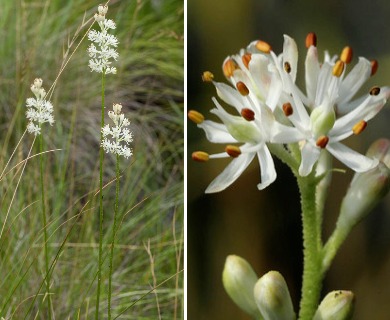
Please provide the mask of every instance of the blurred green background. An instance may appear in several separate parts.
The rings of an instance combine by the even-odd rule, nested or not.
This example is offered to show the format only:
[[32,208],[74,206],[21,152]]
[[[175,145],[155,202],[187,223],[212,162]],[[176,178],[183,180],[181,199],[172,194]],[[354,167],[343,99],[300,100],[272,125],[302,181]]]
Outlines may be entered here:
[[[237,254],[249,261],[259,276],[272,269],[280,271],[286,279],[297,312],[299,303],[302,267],[300,208],[296,182],[286,166],[275,160],[278,178],[274,184],[261,192],[255,187],[259,180],[259,168],[256,160],[235,183],[223,192],[211,195],[203,194],[207,186],[222,170],[230,159],[196,163],[191,160],[191,152],[201,150],[211,153],[220,152],[218,146],[207,142],[202,131],[189,121],[188,128],[188,319],[250,319],[229,299],[222,286],[221,276],[226,255]],[[235,54],[252,40],[261,39],[270,43],[276,53],[280,53],[283,45],[283,34],[288,34],[296,40],[300,52],[298,78],[301,88],[304,79],[303,68],[306,53],[305,38],[308,31],[317,33],[319,53],[327,50],[332,54],[339,54],[346,44],[354,49],[354,65],[358,56],[379,60],[379,69],[376,75],[367,82],[364,91],[375,85],[390,85],[390,24],[388,18],[390,14],[390,4],[385,0],[362,1],[343,1],[229,0],[188,0],[188,109],[196,109],[211,119],[209,111],[213,106],[211,97],[216,95],[214,87],[201,81],[201,72],[208,70],[213,72],[217,81],[226,82],[222,74],[221,65],[227,55]],[[388,196],[363,223],[354,230],[340,250],[325,280],[323,293],[338,289],[353,290],[357,299],[354,320],[376,319],[384,320],[390,317],[390,215],[390,200]],[[324,240],[328,237],[334,226],[340,203],[352,176],[351,171],[334,174],[324,220]],[[356,150],[364,153],[371,142],[380,137],[390,138],[389,130],[390,112],[388,104],[370,124],[362,136],[350,138],[347,143]],[[335,167],[344,167],[335,161]]]

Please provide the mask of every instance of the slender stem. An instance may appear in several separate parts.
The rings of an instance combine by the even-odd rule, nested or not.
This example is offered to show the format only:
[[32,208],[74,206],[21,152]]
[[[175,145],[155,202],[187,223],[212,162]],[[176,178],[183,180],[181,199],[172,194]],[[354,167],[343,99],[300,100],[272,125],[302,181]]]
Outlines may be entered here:
[[303,230],[304,264],[302,290],[299,319],[302,320],[311,320],[313,317],[318,305],[324,274],[322,267],[322,253],[321,236],[318,231],[317,225],[318,225],[316,210],[316,181],[313,173],[307,177],[303,177],[297,176],[297,180],[301,195],[302,216]]
[[44,251],[45,259],[46,283],[46,290],[48,307],[48,311],[49,319],[52,320],[51,309],[50,282],[51,280],[49,266],[49,253],[48,246],[47,223],[46,216],[45,197],[44,180],[43,173],[44,169],[43,160],[43,135],[41,132],[39,141],[40,157],[40,180],[41,190],[42,212],[43,227],[44,235]]
[[325,245],[324,248],[322,268],[325,273],[328,270],[332,262],[340,247],[343,243],[349,234],[353,226],[347,225],[342,225],[342,222],[338,221],[335,229]]
[[111,247],[109,265],[109,279],[108,300],[108,319],[111,320],[111,304],[112,282],[113,260],[115,241],[116,236],[117,220],[118,209],[119,195],[119,178],[120,174],[119,169],[119,156],[117,153],[116,158],[116,193],[115,198],[114,217],[114,221],[112,229],[112,234]]
[[[102,253],[103,231],[103,223],[104,219],[103,204],[103,171],[104,151],[101,145],[100,146],[100,172],[99,191],[100,189],[99,198],[100,213],[99,224],[99,247],[98,270],[97,296],[96,304],[95,317],[96,320],[100,319],[99,318],[99,308],[101,288],[102,263]],[[102,80],[101,98],[102,102],[101,107],[101,128],[105,127],[104,126],[105,115],[104,111],[105,95],[104,93],[105,89],[105,72],[102,72]],[[100,129],[100,143],[101,144],[103,140],[103,135]]]

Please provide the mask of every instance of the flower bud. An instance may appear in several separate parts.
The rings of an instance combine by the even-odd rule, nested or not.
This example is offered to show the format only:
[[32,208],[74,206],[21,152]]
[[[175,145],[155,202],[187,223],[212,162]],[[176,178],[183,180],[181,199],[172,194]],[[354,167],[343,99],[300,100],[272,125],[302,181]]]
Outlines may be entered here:
[[333,106],[326,101],[322,105],[318,107],[313,110],[310,116],[311,123],[313,132],[316,137],[327,136],[328,132],[333,128],[336,118]]
[[344,227],[351,228],[361,221],[373,208],[390,190],[390,168],[385,164],[390,164],[390,140],[382,139],[372,143],[366,155],[384,162],[379,162],[378,166],[368,171],[361,173],[356,173],[352,180],[346,195],[343,200],[341,207],[341,213],[337,225],[339,227]]
[[233,255],[229,255],[226,260],[222,276],[224,288],[232,300],[243,310],[257,319],[262,319],[257,308],[253,293],[253,289],[258,278],[256,274],[248,262],[239,256]]
[[344,320],[351,319],[353,311],[354,301],[354,296],[352,292],[339,290],[337,291],[333,291],[327,294],[320,304],[314,316],[313,320]]
[[254,294],[257,306],[265,320],[295,320],[295,315],[291,299],[287,285],[282,275],[276,271],[270,271],[258,280],[254,288]]
[[366,155],[371,158],[375,158],[382,162],[388,167],[390,168],[390,140],[388,139],[383,138],[377,140],[373,143],[372,143],[367,152]]

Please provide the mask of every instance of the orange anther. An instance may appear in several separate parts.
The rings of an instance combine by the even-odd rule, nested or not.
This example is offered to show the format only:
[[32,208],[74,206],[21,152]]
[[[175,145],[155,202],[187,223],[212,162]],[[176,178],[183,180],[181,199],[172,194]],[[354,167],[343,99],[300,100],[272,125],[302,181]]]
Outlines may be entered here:
[[353,126],[352,130],[355,135],[357,135],[361,133],[367,126],[367,122],[363,120],[360,121]]
[[201,151],[197,151],[192,153],[192,158],[194,161],[201,162],[207,162],[209,159],[209,154],[205,152]]
[[342,74],[344,70],[344,66],[345,66],[344,62],[340,60],[338,60],[335,64],[333,68],[332,74],[337,77],[340,77]]
[[247,53],[242,56],[242,61],[243,63],[246,67],[247,68],[249,69],[249,63],[251,59],[251,54],[249,53]]
[[351,48],[348,46],[346,46],[342,51],[341,55],[340,56],[340,60],[347,64],[348,64],[352,61],[353,53],[352,48]]
[[248,108],[244,108],[241,110],[241,114],[244,119],[248,121],[253,121],[255,118],[255,114],[253,110]]
[[256,48],[260,51],[264,53],[270,53],[272,49],[270,45],[267,42],[260,40],[256,42]]
[[379,95],[380,91],[380,88],[376,86],[372,88],[371,88],[369,92],[370,95],[375,96]]
[[242,96],[247,96],[249,94],[249,90],[247,86],[241,81],[239,81],[238,83],[237,81],[236,87],[238,91],[239,91]]
[[227,145],[225,149],[226,153],[231,157],[233,158],[237,158],[241,153],[241,151],[239,147],[232,145]]
[[198,124],[202,123],[204,120],[204,116],[200,113],[197,111],[193,110],[189,110],[188,113],[188,118],[195,123]]
[[377,60],[372,60],[371,63],[371,76],[372,76],[377,72],[378,68],[378,64]]
[[206,71],[204,72],[203,72],[202,76],[202,80],[205,82],[212,82],[214,78],[214,76],[210,71]]
[[282,107],[284,113],[287,117],[293,114],[293,110],[292,105],[288,102],[286,103],[284,103]]
[[229,58],[230,59],[227,59],[223,65],[223,72],[226,77],[229,78],[233,76],[234,71],[238,69],[239,68],[237,64],[233,59]]
[[316,144],[317,146],[323,149],[324,148],[325,148],[329,141],[329,138],[326,136],[321,136],[317,139]]
[[315,33],[314,32],[310,32],[306,37],[306,42],[305,40],[306,48],[310,48],[308,47],[312,46],[316,47],[317,43],[317,38]]

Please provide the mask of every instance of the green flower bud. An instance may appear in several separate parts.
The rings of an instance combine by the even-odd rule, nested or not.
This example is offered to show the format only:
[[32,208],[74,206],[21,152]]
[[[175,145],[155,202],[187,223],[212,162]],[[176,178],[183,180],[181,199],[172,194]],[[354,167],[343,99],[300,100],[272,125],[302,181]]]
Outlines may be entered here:
[[310,116],[313,134],[317,137],[323,136],[327,136],[328,132],[333,128],[336,118],[335,112],[333,107],[328,101],[324,101],[322,105],[318,107],[313,110]]
[[282,275],[276,271],[270,271],[260,278],[257,282],[254,288],[254,294],[257,305],[261,313],[265,320],[295,320],[295,315],[291,299],[287,285]]
[[314,316],[313,320],[346,320],[351,319],[353,311],[354,301],[354,296],[352,292],[339,290],[340,291],[333,291],[327,294],[320,304]]
[[253,289],[258,278],[256,274],[248,262],[239,256],[233,255],[229,255],[226,260],[222,276],[223,284],[226,291],[232,300],[243,310],[252,316],[257,319],[262,319],[261,315],[257,308],[253,294]]
[[351,228],[362,220],[373,208],[390,190],[390,170],[387,164],[390,165],[390,141],[386,139],[380,139],[372,144],[368,150],[366,155],[384,162],[378,163],[378,166],[366,172],[360,173],[356,173],[352,180],[349,188],[341,206],[341,213],[338,222],[338,226]]

